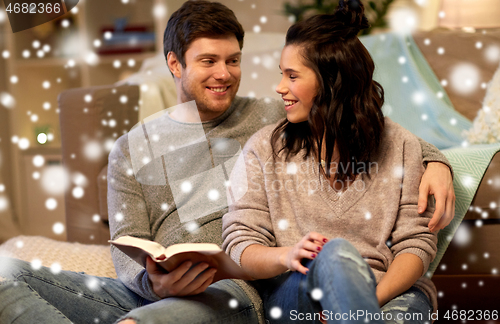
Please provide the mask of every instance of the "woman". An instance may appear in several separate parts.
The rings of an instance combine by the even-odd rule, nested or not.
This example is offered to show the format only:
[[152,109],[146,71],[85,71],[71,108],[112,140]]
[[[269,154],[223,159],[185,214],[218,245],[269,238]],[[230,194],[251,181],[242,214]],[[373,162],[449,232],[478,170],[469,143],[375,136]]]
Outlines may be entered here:
[[316,322],[320,320],[331,322],[430,322],[430,311],[436,308],[436,289],[424,275],[435,254],[437,237],[426,228],[432,214],[428,211],[420,216],[417,212],[418,186],[423,170],[420,145],[416,137],[382,115],[383,88],[372,79],[374,64],[369,54],[356,36],[361,29],[368,27],[362,4],[357,1],[341,1],[334,15],[317,15],[294,25],[288,30],[280,64],[283,77],[276,90],[284,100],[287,117],[284,121],[261,130],[250,139],[232,172],[230,192],[231,205],[223,220],[223,249],[257,280],[256,285],[262,297],[268,321],[286,323],[297,320]]

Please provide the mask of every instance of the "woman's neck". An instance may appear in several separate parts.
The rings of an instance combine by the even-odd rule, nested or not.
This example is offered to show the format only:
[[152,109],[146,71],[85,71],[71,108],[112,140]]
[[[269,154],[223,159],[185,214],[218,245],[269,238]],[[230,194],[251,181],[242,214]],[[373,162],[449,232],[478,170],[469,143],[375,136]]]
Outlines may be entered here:
[[[320,161],[322,167],[321,171],[330,183],[333,188],[340,190],[342,190],[338,188],[346,188],[343,186],[350,183],[355,180],[356,175],[351,179],[347,179],[344,184],[341,181],[337,180],[335,175],[338,167],[339,167],[339,163],[340,155],[338,149],[337,142],[335,142],[333,151],[333,155],[331,159],[329,167],[330,171],[330,175],[328,177],[326,170],[327,170],[326,159],[326,147],[325,140],[323,140],[322,145],[321,154],[321,158],[318,158],[318,161]],[[318,157],[318,149],[316,155]]]
[[[338,162],[340,156],[339,153],[337,143],[335,142],[333,151],[333,155],[331,159],[331,162]],[[326,142],[324,137],[322,144],[321,153],[321,157],[318,158],[318,160],[321,161],[326,161]],[[317,153],[316,154],[317,158],[319,153],[319,150],[316,149]]]

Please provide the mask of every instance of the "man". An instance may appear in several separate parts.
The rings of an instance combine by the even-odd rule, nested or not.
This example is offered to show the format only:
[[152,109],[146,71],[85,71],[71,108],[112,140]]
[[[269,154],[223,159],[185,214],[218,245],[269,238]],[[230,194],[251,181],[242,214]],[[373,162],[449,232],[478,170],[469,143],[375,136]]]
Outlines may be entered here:
[[[211,242],[221,245],[221,218],[225,211],[225,196],[219,190],[238,152],[250,136],[259,129],[284,117],[283,102],[236,97],[241,75],[240,62],[244,33],[233,12],[221,4],[202,1],[188,1],[170,17],[165,33],[165,52],[168,65],[175,79],[179,105],[173,113],[160,117],[132,130],[118,140],[109,157],[108,186],[108,200],[112,240],[123,235],[131,235],[156,241],[165,246],[183,242]],[[26,262],[8,259],[1,262],[10,262],[9,271],[0,270],[0,277],[8,279],[0,282],[0,323],[71,323],[151,323],[175,322],[192,323],[257,323],[263,320],[260,299],[253,288],[242,281],[224,280],[211,284],[216,270],[203,263],[195,265],[185,262],[169,274],[149,259],[146,270],[116,249],[112,249],[112,257],[120,279],[100,278],[64,271],[56,275],[46,268],[34,271]],[[425,209],[428,194],[435,194],[438,206],[433,228],[438,229],[448,224],[451,218],[443,217],[444,201],[454,201],[449,168],[441,163],[430,163],[423,179],[420,205]],[[424,143],[425,161],[446,161],[438,151]]]

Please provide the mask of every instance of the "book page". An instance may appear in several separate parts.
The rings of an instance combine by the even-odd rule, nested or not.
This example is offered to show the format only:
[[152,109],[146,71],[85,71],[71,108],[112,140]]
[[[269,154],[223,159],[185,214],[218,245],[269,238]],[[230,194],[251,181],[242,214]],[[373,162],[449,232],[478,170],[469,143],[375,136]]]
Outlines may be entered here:
[[209,243],[184,243],[172,245],[166,249],[156,242],[154,242],[130,236],[124,236],[112,241],[108,241],[144,267],[146,266],[146,259],[148,255],[156,262],[168,272],[175,270],[178,266],[184,262],[189,261],[195,266],[199,263],[204,262],[208,263],[210,268],[218,269],[213,282],[224,279],[238,279],[251,280],[250,276],[215,244]]
[[151,256],[153,260],[160,258],[161,259],[165,259],[160,257],[165,254],[165,248],[158,243],[153,241],[148,240],[130,236],[123,236],[113,241],[110,241],[111,244],[117,245],[135,247],[139,248],[143,250]]
[[209,243],[181,243],[179,244],[172,245],[165,249],[165,254],[167,258],[169,258],[176,254],[180,253],[191,252],[198,252],[209,255],[218,253],[223,251],[215,244]]

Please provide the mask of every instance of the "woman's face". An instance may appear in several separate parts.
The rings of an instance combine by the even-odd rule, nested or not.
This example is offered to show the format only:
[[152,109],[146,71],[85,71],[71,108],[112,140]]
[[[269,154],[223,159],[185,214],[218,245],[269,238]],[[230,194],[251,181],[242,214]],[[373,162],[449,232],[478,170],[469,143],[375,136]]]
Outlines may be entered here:
[[280,63],[280,67],[283,76],[276,90],[283,98],[288,121],[292,123],[299,123],[307,120],[316,96],[318,88],[318,82],[315,74],[313,70],[302,63],[303,58],[300,54],[300,46],[288,45],[283,48]]

